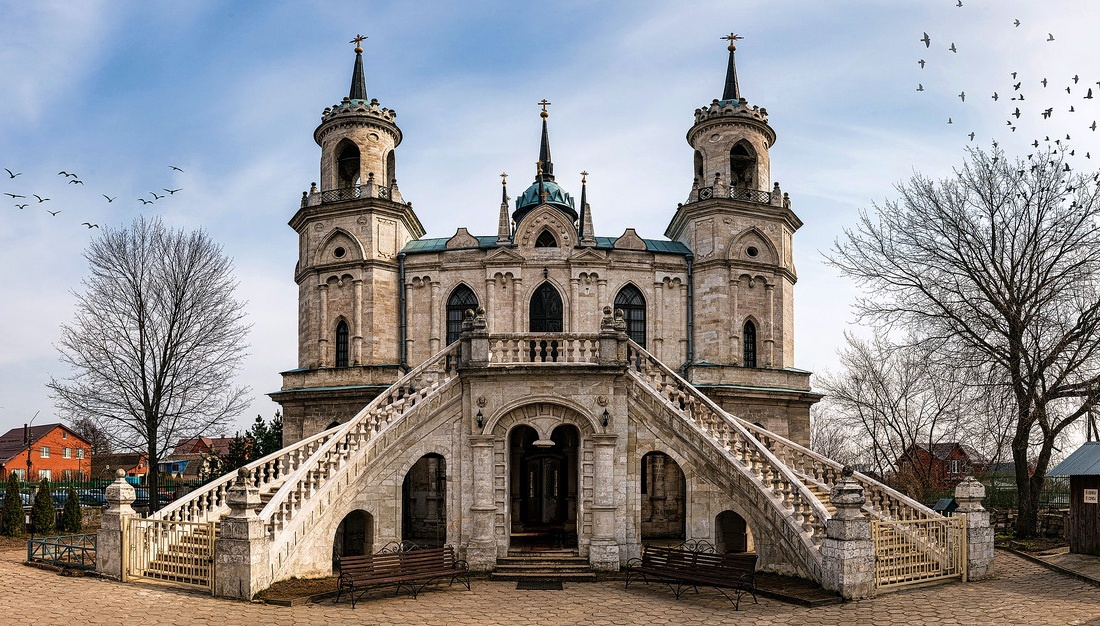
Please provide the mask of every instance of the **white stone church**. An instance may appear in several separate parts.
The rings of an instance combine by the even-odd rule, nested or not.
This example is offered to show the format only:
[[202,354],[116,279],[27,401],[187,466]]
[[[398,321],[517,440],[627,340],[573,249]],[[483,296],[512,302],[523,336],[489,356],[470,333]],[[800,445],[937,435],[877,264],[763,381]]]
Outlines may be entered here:
[[[719,552],[755,551],[760,569],[803,576],[852,596],[866,595],[878,581],[870,531],[872,523],[940,519],[927,508],[859,473],[843,480],[841,465],[809,451],[809,407],[821,397],[810,389],[808,372],[793,368],[794,232],[803,225],[772,175],[769,150],[777,139],[766,112],[740,96],[732,35],[722,96],[697,110],[686,137],[694,158],[694,181],[684,180],[685,202],[670,210],[666,239],[644,239],[631,228],[616,236],[596,235],[599,207],[588,206],[584,177],[573,190],[555,174],[545,99],[534,179],[514,200],[503,185],[497,233],[425,238],[426,230],[397,184],[401,132],[394,111],[367,97],[362,51],[357,43],[349,96],[324,110],[314,136],[320,148],[320,182],[305,193],[289,225],[299,234],[298,368],[283,373],[283,389],[269,395],[283,406],[285,449],[154,513],[148,523],[205,524],[221,519],[209,585],[221,595],[249,597],[275,580],[332,573],[336,556],[370,553],[392,542],[454,546],[473,570],[496,571],[511,553],[544,549],[568,552],[594,570],[618,570],[649,542],[707,541]],[[958,576],[968,562],[940,540],[918,538],[916,531],[891,531],[929,557],[940,576]],[[128,575],[155,577],[155,555],[147,560]],[[970,577],[982,576],[981,563],[973,562]]]

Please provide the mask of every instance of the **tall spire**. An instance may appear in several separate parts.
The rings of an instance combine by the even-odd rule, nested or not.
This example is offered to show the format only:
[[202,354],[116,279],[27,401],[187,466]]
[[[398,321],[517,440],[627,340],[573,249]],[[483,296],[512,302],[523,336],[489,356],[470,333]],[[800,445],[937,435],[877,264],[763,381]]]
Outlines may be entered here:
[[367,98],[363,66],[362,57],[363,50],[360,43],[367,38],[358,34],[355,38],[349,42],[356,44],[355,51],[356,55],[349,97],[352,100],[366,100]]
[[586,200],[586,178],[588,174],[586,171],[582,171],[582,188],[580,204],[581,204],[579,223],[580,223],[579,236],[579,244],[586,247],[595,246],[596,242],[594,236],[591,212]]
[[541,179],[548,181],[554,181],[553,166],[548,135],[548,128],[547,124],[548,112],[546,108],[550,103],[544,98],[539,104],[542,108],[541,114],[542,120],[542,132],[539,159],[541,166]]
[[506,185],[507,173],[501,173],[502,183],[502,199],[498,221],[498,228],[497,245],[505,245],[511,243],[511,227],[509,218],[507,189]]
[[729,41],[728,49],[729,53],[729,57],[722,100],[739,100],[740,96],[736,73],[735,56],[735,41],[744,38],[730,32],[730,35],[720,38]]

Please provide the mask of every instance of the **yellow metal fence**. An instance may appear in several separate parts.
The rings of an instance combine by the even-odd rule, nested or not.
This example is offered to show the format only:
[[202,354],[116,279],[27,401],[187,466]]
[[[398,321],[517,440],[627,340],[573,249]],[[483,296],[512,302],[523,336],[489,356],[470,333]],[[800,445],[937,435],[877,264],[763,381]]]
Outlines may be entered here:
[[123,568],[125,577],[150,579],[204,588],[214,592],[214,544],[217,529],[215,521],[203,523],[134,518],[127,520],[123,550],[124,559]]
[[875,553],[875,584],[878,589],[897,587],[956,577],[966,581],[967,548],[966,543],[966,515],[961,514],[951,517],[911,520],[873,520],[872,525],[872,536]]

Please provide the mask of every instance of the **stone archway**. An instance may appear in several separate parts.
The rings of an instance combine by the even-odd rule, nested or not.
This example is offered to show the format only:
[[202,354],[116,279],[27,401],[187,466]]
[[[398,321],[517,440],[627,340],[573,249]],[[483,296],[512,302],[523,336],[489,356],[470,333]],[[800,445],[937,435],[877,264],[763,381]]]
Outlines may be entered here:
[[365,510],[356,509],[351,511],[342,519],[337,528],[333,540],[333,561],[334,571],[337,570],[339,556],[360,556],[373,552],[373,533],[374,529],[373,516]]
[[749,552],[755,551],[754,541],[751,530],[743,517],[735,511],[729,510],[724,510],[715,517],[715,548],[720,553]]
[[642,456],[640,473],[641,511],[640,538],[643,542],[652,541],[683,541],[686,537],[686,479],[685,474],[673,458],[663,452],[655,451]]
[[446,541],[446,461],[443,456],[435,453],[429,453],[421,457],[407,472],[402,483],[402,517],[401,540],[424,546],[443,546]]

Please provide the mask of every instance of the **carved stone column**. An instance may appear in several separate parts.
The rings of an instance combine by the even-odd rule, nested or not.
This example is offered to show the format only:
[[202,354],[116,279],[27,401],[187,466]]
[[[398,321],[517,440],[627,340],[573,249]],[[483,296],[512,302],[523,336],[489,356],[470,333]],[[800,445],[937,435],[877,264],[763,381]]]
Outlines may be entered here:
[[606,301],[606,294],[608,279],[597,276],[597,302],[603,304],[609,305],[614,303]]
[[353,287],[353,321],[354,325],[353,334],[353,365],[361,365],[363,362],[363,335],[362,328],[363,324],[362,317],[363,280],[357,278],[352,281]]
[[570,317],[567,332],[578,333],[582,331],[579,315],[579,291],[580,277],[573,277],[569,279],[570,287]]
[[775,354],[775,329],[776,325],[775,308],[775,285],[767,283],[764,286],[769,307],[768,334],[765,340],[768,367],[776,367]]
[[257,593],[271,585],[271,567],[269,561],[269,539],[262,520],[256,515],[261,503],[258,489],[252,483],[250,470],[240,468],[233,486],[228,490],[226,501],[230,508],[230,515],[222,520],[219,537],[214,542],[215,596],[249,600]]
[[620,553],[616,535],[616,527],[617,509],[615,501],[615,476],[614,459],[618,436],[614,434],[597,434],[592,436],[594,448],[594,464],[593,468],[594,484],[592,509],[593,517],[593,535],[591,539],[589,557],[591,566],[597,570],[618,570],[620,563]]
[[432,280],[430,284],[430,306],[429,310],[430,340],[430,354],[434,354],[440,350],[441,346],[438,312],[440,307],[439,298],[440,285],[438,280]]
[[497,556],[497,548],[493,533],[495,517],[497,510],[494,503],[493,482],[493,453],[494,437],[490,435],[470,435],[468,440],[472,453],[473,481],[473,505],[470,510],[472,521],[472,533],[466,556],[470,569],[474,571],[492,571],[495,567]]
[[495,330],[497,327],[496,319],[495,296],[497,285],[495,277],[485,278],[485,304],[484,308],[486,312],[486,324],[492,322]]
[[845,474],[834,486],[829,500],[836,506],[836,512],[826,525],[826,538],[821,548],[822,562],[822,588],[836,592],[846,599],[868,598],[874,591],[874,546],[871,537],[871,522],[861,511],[865,498],[863,487],[851,477],[851,469],[845,468]]
[[981,505],[985,495],[985,486],[972,476],[969,476],[956,486],[954,497],[958,505],[956,513],[966,513],[967,553],[967,573],[966,580],[981,580],[993,576],[994,548],[994,532],[990,525],[989,514]]
[[323,367],[330,366],[328,359],[328,291],[329,287],[327,283],[318,284],[318,290],[319,296],[318,300],[319,306],[317,334],[318,332],[318,366]]
[[523,321],[525,312],[527,311],[527,307],[522,299],[522,279],[515,276],[512,280],[512,296],[513,326],[511,332],[515,333],[526,332],[526,325]]
[[116,480],[105,489],[105,499],[109,507],[103,512],[101,526],[97,533],[96,558],[96,571],[104,576],[118,580],[126,581],[125,567],[127,556],[123,552],[127,548],[124,536],[129,519],[139,517],[131,505],[136,500],[135,489],[125,481],[125,471],[120,469],[116,471]]
[[658,359],[663,360],[668,359],[663,350],[664,338],[665,292],[664,281],[655,281],[653,290],[654,296],[654,305],[653,336],[647,347]]
[[739,299],[740,281],[736,270],[731,268],[729,278],[730,308],[730,317],[728,333],[730,340],[729,354],[733,363],[743,365],[742,360],[743,356],[741,352],[740,339],[742,328],[739,311]]

